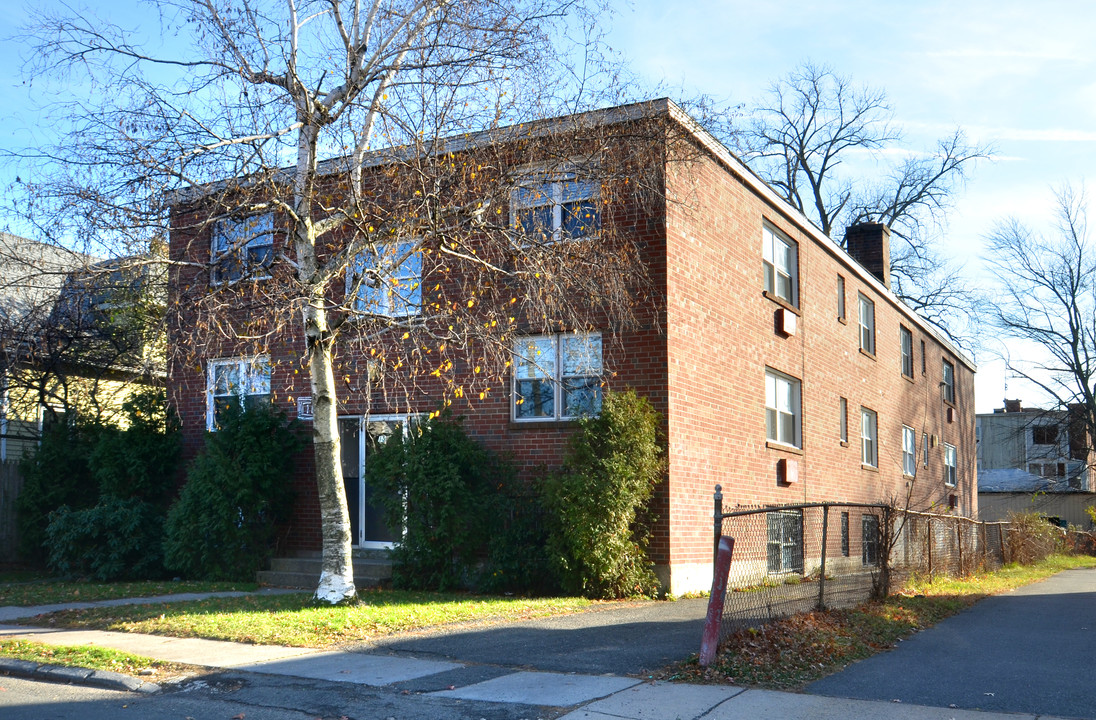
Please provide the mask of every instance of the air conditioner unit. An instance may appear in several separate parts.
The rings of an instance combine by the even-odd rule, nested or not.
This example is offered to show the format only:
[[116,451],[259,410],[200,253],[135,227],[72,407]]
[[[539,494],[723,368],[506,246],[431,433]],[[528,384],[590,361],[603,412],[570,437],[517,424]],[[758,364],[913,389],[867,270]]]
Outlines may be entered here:
[[777,311],[777,324],[780,332],[788,336],[792,336],[796,334],[798,316],[793,312],[785,308],[782,308]]
[[778,478],[781,483],[792,484],[798,482],[798,461],[794,459],[783,458],[777,461],[777,468]]

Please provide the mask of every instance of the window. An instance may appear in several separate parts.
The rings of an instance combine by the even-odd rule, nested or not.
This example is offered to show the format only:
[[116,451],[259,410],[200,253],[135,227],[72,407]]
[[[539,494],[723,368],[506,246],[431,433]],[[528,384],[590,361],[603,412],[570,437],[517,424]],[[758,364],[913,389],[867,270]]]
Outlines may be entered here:
[[862,465],[873,467],[878,467],[877,421],[877,414],[873,411],[866,408],[861,408]]
[[799,381],[775,371],[766,370],[766,438],[770,441],[792,446],[799,447],[801,395]]
[[1028,472],[1034,475],[1046,478],[1061,478],[1066,476],[1066,467],[1065,463],[1058,463],[1050,462],[1048,463],[1030,463],[1028,466]]
[[1032,442],[1036,445],[1058,445],[1058,434],[1059,428],[1055,425],[1045,425],[1043,426],[1034,426],[1032,429]]
[[777,511],[767,513],[767,565],[769,573],[784,573],[803,572],[802,511],[797,510]]
[[902,431],[902,456],[903,474],[909,476],[915,476],[916,472],[916,458],[915,431],[911,428],[907,426],[903,426]]
[[914,375],[914,364],[912,334],[910,330],[904,326],[900,326],[901,364],[902,374],[908,378],[912,379]]
[[511,215],[513,227],[521,232],[521,242],[539,244],[580,239],[595,234],[600,228],[601,219],[598,205],[599,183],[581,180],[572,173],[564,173],[554,176],[534,175],[521,181],[511,194]]
[[265,213],[244,218],[226,218],[216,221],[213,227],[211,244],[212,282],[216,284],[234,281],[247,277],[260,278],[268,276],[268,271],[273,259],[273,213]]
[[843,511],[840,516],[841,544],[841,553],[843,557],[849,557],[850,553],[849,532],[849,512]]
[[843,444],[848,442],[848,406],[847,399],[842,396],[839,400],[839,424],[840,440]]
[[794,243],[765,224],[763,228],[763,252],[764,288],[766,292],[794,306],[797,305],[797,249]]
[[926,344],[923,339],[920,344],[921,344],[921,371],[923,376],[927,374],[927,355]]
[[950,404],[955,404],[955,380],[954,365],[947,360],[942,360],[943,372],[943,380],[942,384],[944,401]]
[[863,295],[859,293],[859,317],[860,349],[869,354],[875,355],[875,323],[874,302]]
[[513,418],[517,421],[544,420],[562,420],[598,414],[601,405],[602,341],[600,334],[584,334],[523,337],[514,342]]
[[253,358],[210,360],[208,367],[207,390],[207,427],[211,432],[217,429],[219,416],[227,407],[254,407],[258,404],[270,402],[270,387],[271,367],[268,359],[264,357]]
[[927,433],[922,433],[922,457],[923,467],[927,469],[929,462],[929,439]]
[[880,557],[879,551],[880,547],[880,526],[878,516],[866,514],[862,515],[862,563],[866,566],[871,566],[878,565]]
[[347,293],[356,295],[353,305],[353,310],[360,313],[396,317],[418,315],[422,301],[422,253],[416,249],[416,241],[380,245],[366,250],[356,256],[347,272]]
[[949,486],[955,486],[957,482],[957,454],[956,447],[945,443],[944,448],[945,470],[945,484]]
[[837,275],[837,316],[839,320],[843,322],[846,321],[845,286],[845,278],[841,275]]

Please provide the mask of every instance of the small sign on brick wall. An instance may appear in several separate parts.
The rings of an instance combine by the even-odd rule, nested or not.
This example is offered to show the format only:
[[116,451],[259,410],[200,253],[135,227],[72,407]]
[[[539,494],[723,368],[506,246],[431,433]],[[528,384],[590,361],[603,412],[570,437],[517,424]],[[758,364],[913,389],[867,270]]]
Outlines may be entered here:
[[296,401],[297,413],[297,418],[301,420],[312,420],[314,416],[313,413],[313,404],[311,396],[306,396],[304,397],[298,397]]

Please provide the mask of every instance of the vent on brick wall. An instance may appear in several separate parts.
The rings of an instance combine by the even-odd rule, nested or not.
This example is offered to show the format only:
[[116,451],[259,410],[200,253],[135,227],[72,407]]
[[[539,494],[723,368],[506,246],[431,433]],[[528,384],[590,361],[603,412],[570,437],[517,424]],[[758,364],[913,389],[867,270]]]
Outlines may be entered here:
[[793,312],[785,308],[782,308],[777,311],[777,324],[780,331],[784,334],[790,336],[795,335],[797,327],[797,315]]
[[955,413],[955,409],[951,407],[947,407],[946,414],[947,422],[950,423],[954,422]]
[[798,482],[798,461],[794,459],[782,458],[777,463],[778,478],[781,483],[792,484]]
[[951,493],[948,497],[948,503],[949,509],[953,510],[957,508],[958,504],[958,500],[957,495]]

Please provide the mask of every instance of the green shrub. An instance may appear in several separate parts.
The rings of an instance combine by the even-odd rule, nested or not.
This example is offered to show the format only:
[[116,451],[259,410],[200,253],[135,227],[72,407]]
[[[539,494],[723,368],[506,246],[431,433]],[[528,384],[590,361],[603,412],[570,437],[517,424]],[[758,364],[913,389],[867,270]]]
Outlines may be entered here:
[[93,506],[99,498],[99,486],[89,463],[90,454],[107,427],[97,422],[82,421],[78,418],[71,423],[59,423],[50,426],[43,432],[37,452],[20,463],[24,484],[17,501],[17,519],[19,531],[21,558],[33,564],[41,564],[47,560],[46,544],[50,513],[64,506],[74,509],[83,509]]
[[100,581],[155,579],[164,576],[162,543],[163,529],[163,513],[160,508],[137,498],[123,499],[110,497],[91,508],[73,510],[65,506],[52,513],[46,534],[49,551],[49,566],[63,575],[87,577]]
[[407,439],[397,433],[367,456],[367,477],[384,509],[389,527],[404,527],[403,538],[393,551],[393,585],[411,589],[450,589],[470,585],[476,566],[483,556],[488,536],[497,512],[496,491],[508,482],[511,472],[508,466],[467,436],[460,420],[444,415],[415,426]]
[[582,419],[580,431],[573,437],[562,471],[549,477],[545,484],[545,500],[554,522],[549,541],[549,549],[567,590],[598,598],[652,595],[657,592],[657,580],[645,551],[649,531],[644,520],[646,505],[662,475],[663,466],[658,433],[660,418],[646,399],[629,390],[623,393],[606,393],[599,417]]
[[548,538],[548,517],[540,494],[513,488],[509,490],[504,489],[495,501],[496,512],[488,546],[488,559],[476,587],[479,591],[496,594],[503,593],[533,596],[556,595],[561,589],[559,578],[547,552]]
[[267,405],[241,410],[229,407],[219,415],[219,431],[206,434],[205,448],[188,469],[188,478],[179,498],[169,511],[166,524],[165,565],[191,579],[224,580],[251,580],[274,551],[275,524],[287,516],[292,500],[290,482],[294,467],[293,455],[303,446],[296,421],[288,423],[284,413]]
[[96,442],[89,459],[90,468],[98,484],[101,495],[122,498],[138,498],[165,510],[173,494],[181,449],[178,420],[166,404],[163,390],[148,390],[135,394],[122,405],[128,421],[127,429],[105,428]]

